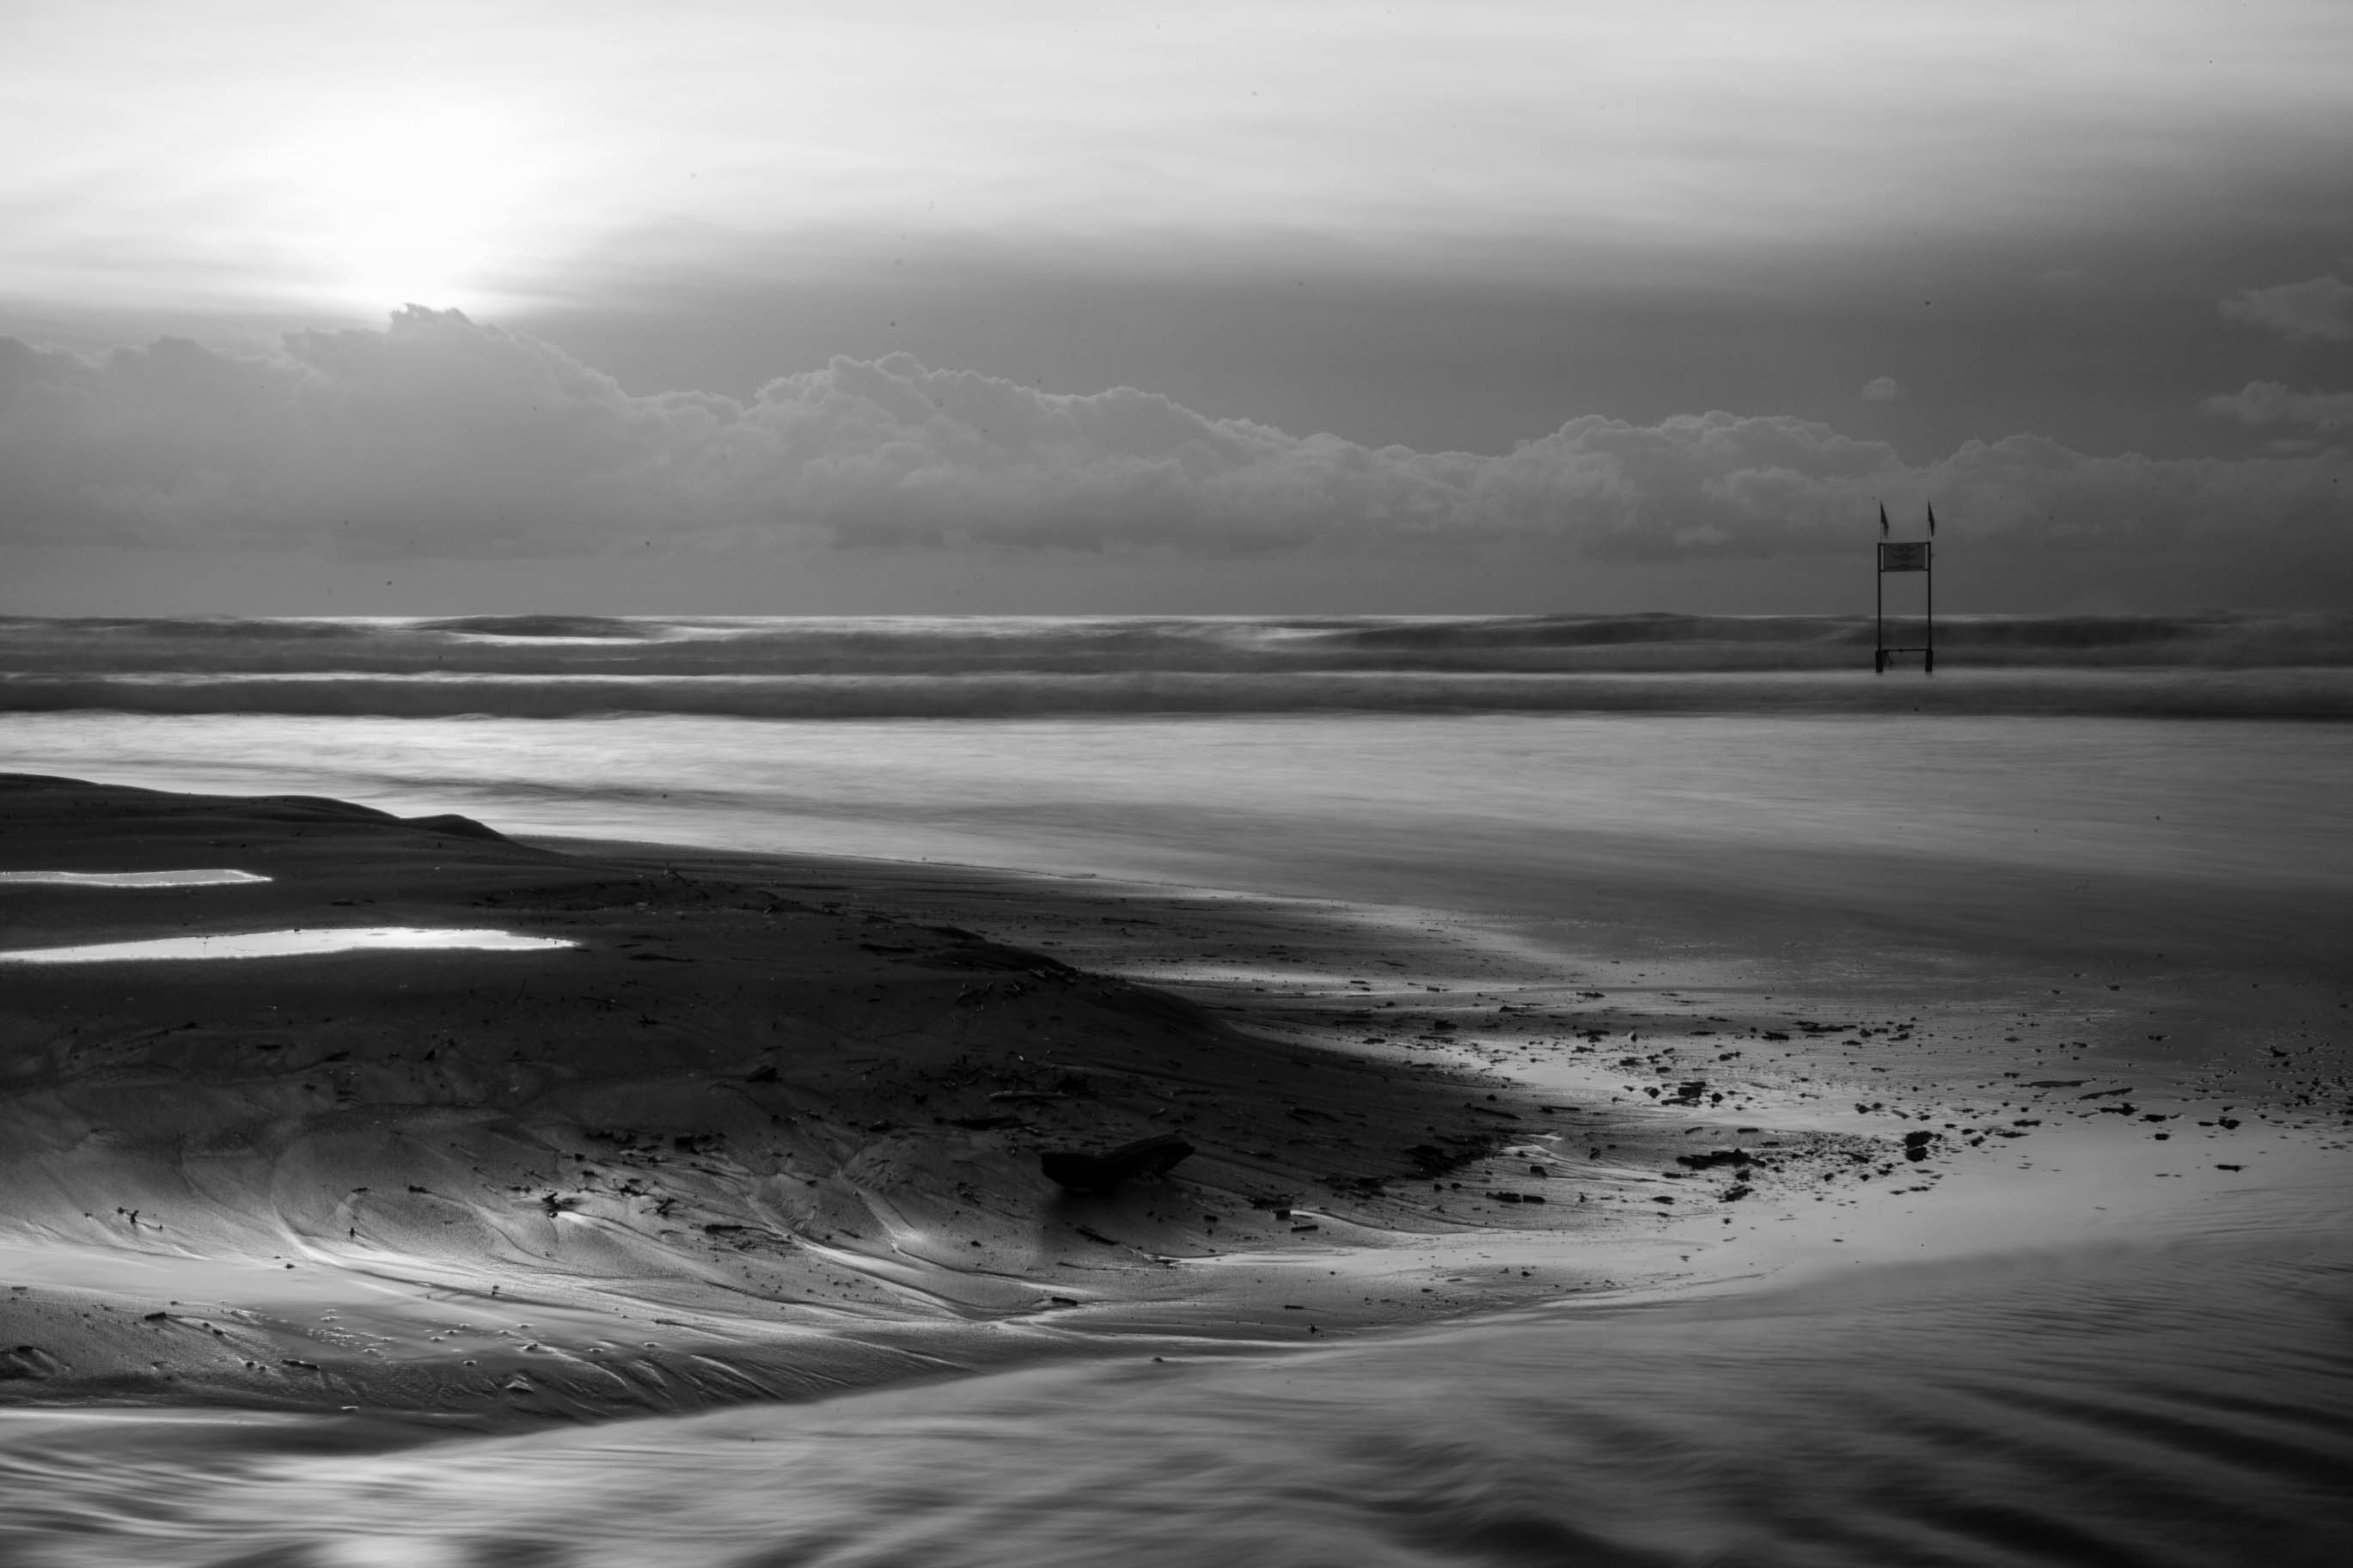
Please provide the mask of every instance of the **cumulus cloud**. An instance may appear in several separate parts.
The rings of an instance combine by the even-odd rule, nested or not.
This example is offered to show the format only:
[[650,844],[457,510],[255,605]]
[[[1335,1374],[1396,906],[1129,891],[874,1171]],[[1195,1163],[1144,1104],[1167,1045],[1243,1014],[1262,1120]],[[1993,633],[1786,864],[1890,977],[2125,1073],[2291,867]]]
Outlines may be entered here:
[[1859,394],[1862,400],[1868,402],[1889,402],[1903,396],[1904,389],[1899,382],[1892,376],[1881,375],[1864,384]]
[[2332,274],[2299,282],[2246,290],[2222,302],[2225,316],[2279,333],[2292,340],[2353,341],[2353,288]]
[[2237,393],[2211,396],[2200,406],[2206,414],[2234,418],[2251,426],[2299,425],[2327,430],[2353,427],[2353,394],[2297,393],[2280,383],[2252,382]]
[[409,309],[381,331],[295,332],[273,354],[241,358],[174,339],[90,359],[0,340],[0,527],[9,542],[319,548],[344,554],[460,557],[589,555],[627,543],[732,551],[811,541],[844,548],[1052,552],[1169,552],[1212,560],[1288,555],[1451,555],[1517,543],[1597,560],[1757,559],[1849,548],[1874,529],[1877,505],[1915,509],[1932,496],[1949,531],[2010,552],[2106,547],[2231,549],[2248,541],[2346,537],[2348,456],[2340,451],[2239,461],[2088,456],[2032,435],[1971,444],[1926,465],[1808,419],[1705,413],[1639,425],[1588,416],[1499,456],[1372,446],[1204,415],[1143,390],[1062,395],[897,356],[848,360],[772,382],[747,401],[689,392],[637,396],[549,345],[450,313]]

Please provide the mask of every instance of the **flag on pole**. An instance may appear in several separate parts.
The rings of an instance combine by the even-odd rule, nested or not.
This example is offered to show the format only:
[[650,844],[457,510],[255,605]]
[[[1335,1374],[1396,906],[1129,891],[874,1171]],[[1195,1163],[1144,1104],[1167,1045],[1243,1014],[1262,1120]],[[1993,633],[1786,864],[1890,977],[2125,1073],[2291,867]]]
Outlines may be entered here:
[[1890,529],[1889,521],[1883,502],[1880,507],[1879,521],[1883,538],[1888,537]]
[[1936,531],[1936,522],[1932,500],[1927,506],[1927,531],[1930,537],[1934,537]]

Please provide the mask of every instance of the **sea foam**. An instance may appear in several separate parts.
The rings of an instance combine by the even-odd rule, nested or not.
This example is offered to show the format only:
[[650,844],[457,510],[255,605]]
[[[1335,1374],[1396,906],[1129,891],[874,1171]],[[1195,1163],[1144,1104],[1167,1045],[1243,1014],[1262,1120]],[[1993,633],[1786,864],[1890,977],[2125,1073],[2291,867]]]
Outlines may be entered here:
[[1875,628],[1869,617],[1637,615],[1455,617],[616,617],[529,616],[452,620],[0,619],[0,710],[563,717],[605,712],[667,712],[754,718],[918,718],[1066,713],[1365,711],[1926,711],[2353,718],[2353,616],[1956,617],[1938,622],[1939,673],[1869,679]]

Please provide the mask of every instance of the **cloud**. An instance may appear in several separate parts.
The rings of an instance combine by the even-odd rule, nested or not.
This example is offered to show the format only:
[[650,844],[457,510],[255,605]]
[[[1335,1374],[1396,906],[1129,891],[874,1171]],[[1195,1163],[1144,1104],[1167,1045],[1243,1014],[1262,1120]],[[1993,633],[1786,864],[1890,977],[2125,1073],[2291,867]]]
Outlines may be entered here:
[[2235,418],[2250,426],[2290,424],[2328,430],[2353,427],[2353,394],[2297,393],[2280,383],[2252,382],[2237,393],[2211,396],[2200,405],[2201,413]]
[[[1213,417],[1135,388],[1060,395],[974,372],[934,370],[905,355],[831,363],[769,384],[746,401],[691,391],[638,396],[547,344],[451,313],[410,308],[382,331],[297,331],[267,356],[235,356],[177,339],[88,359],[0,339],[0,542],[312,550],[340,556],[538,559],[609,553],[626,545],[731,553],[785,544],[1039,557],[1157,552],[1211,562],[1296,558],[1462,559],[1493,549],[1599,562],[1755,561],[1846,550],[1872,533],[1879,503],[1915,512],[1932,496],[1948,531],[1992,560],[2121,548],[2155,552],[2346,551],[2353,459],[2341,450],[2238,460],[2084,455],[2032,434],[1968,444],[1936,462],[1907,463],[1893,447],[1792,416],[1701,413],[1641,425],[1587,416],[1502,455],[1419,451]],[[2252,386],[2230,411],[2274,407]],[[2281,390],[2284,407],[2320,404]]]
[[1860,392],[1861,398],[1867,402],[1893,402],[1904,395],[1904,388],[1893,376],[1881,375],[1864,384]]
[[2299,282],[2246,290],[2221,303],[2224,316],[2280,333],[2292,340],[2353,341],[2353,288],[2332,274]]

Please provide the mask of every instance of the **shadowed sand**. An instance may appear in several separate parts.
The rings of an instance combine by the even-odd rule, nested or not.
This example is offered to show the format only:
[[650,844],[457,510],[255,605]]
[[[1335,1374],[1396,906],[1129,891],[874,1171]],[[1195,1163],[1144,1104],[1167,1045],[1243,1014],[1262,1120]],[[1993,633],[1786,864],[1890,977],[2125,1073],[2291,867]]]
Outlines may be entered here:
[[[406,951],[10,968],[0,1009],[0,1398],[42,1404],[189,1404],[382,1412],[481,1426],[797,1397],[1119,1348],[1229,1352],[1523,1303],[1715,1283],[1850,1254],[1905,1259],[2073,1238],[2102,1226],[2233,1225],[2242,1184],[2305,1194],[2263,1212],[2322,1215],[2342,1195],[2341,1164],[2283,1094],[2232,1117],[2211,1107],[2282,1058],[2118,1060],[2138,1016],[2084,1013],[2047,1063],[2020,1044],[2017,1000],[1974,975],[1895,1004],[1850,977],[1841,999],[1769,997],[1704,973],[1531,951],[1509,932],[1446,929],[1416,914],[896,863],[735,857],[643,846],[520,844],[459,816],[404,820],[324,799],[218,799],[17,776],[0,780],[0,868],[98,874],[231,867],[268,881],[135,889],[20,882],[0,890],[0,947],[48,947],[305,928],[486,928],[575,944],[548,951]],[[1073,1193],[1047,1179],[1041,1157],[1174,1134],[1194,1151],[1165,1176]]]
[[[39,883],[9,889],[5,946],[46,948],[306,927],[485,927],[577,945],[543,952],[377,951],[267,959],[12,966],[1,1005],[0,1175],[9,1197],[0,1239],[0,1372],[20,1399],[230,1402],[535,1415],[675,1408],[930,1374],[1047,1354],[1103,1332],[1285,1340],[1491,1300],[1464,1284],[1375,1302],[1326,1253],[1422,1251],[1474,1230],[1437,1198],[1544,1113],[1466,1066],[1366,1058],[1246,1033],[1189,1002],[948,927],[882,917],[749,862],[675,868],[522,846],[461,819],[406,820],[314,798],[211,799],[18,777],[0,792],[8,861],[30,868],[139,872],[227,862],[268,882],[124,890]],[[1071,1194],[1040,1173],[1041,1150],[1095,1152],[1173,1131],[1197,1150],[1173,1178]]]

